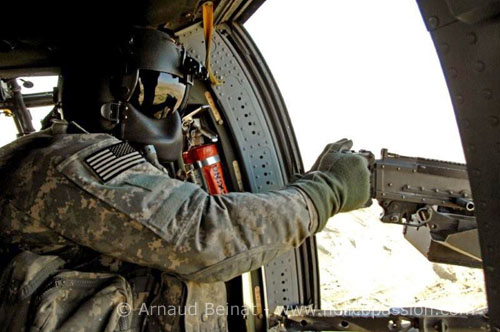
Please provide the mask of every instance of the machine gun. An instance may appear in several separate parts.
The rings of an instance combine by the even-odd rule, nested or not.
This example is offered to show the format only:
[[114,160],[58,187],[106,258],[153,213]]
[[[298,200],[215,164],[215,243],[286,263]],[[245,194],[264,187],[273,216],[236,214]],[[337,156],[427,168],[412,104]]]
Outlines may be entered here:
[[415,157],[400,156],[383,149],[381,155],[381,159],[376,160],[371,152],[360,150],[360,154],[367,158],[372,175],[371,181],[372,195],[379,203],[383,209],[382,222],[403,225],[405,238],[410,242],[431,261],[436,262],[481,268],[482,264],[477,230],[476,219],[474,213],[475,207],[472,197],[466,166],[462,164]]
[[[471,194],[466,165],[462,164],[414,157],[401,156],[382,149],[381,158],[376,160],[373,154],[367,150],[358,152],[368,160],[371,173],[371,196],[377,200],[383,209],[382,222],[403,225],[405,237],[431,261],[480,268],[481,262],[476,219],[474,213],[475,207]],[[313,309],[309,307],[278,307],[270,318],[270,324],[275,332],[316,331],[359,331],[374,332],[383,331],[406,332],[424,332],[439,331],[443,332],[484,331],[489,329],[487,310],[468,313],[455,313],[423,307],[407,308],[393,308],[385,311],[353,310],[346,311]]]

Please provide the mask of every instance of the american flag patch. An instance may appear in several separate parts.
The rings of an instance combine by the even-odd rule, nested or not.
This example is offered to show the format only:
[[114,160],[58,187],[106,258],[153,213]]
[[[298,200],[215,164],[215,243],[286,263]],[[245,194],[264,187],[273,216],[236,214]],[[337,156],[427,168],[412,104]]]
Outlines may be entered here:
[[135,150],[131,145],[126,142],[122,142],[98,151],[85,159],[86,164],[92,169],[103,182],[109,181],[123,172],[138,164],[145,162],[145,160],[140,153]]

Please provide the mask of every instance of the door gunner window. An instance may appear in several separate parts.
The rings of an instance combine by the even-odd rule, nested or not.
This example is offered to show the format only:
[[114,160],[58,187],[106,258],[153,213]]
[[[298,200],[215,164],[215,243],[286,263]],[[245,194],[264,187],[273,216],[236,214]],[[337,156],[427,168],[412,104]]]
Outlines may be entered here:
[[[394,0],[379,2],[367,0],[343,1],[315,1],[307,5],[281,0],[272,0],[264,3],[245,25],[263,54],[283,94],[294,128],[307,171],[325,145],[344,137],[353,139],[355,149],[370,149],[378,158],[381,147],[403,155],[464,162],[462,147],[447,88],[438,59],[415,2]],[[482,270],[430,262],[403,238],[403,226],[380,223],[378,217],[382,210],[375,200],[372,207],[336,216],[329,222],[325,230],[317,236],[322,302],[322,309],[386,309],[392,307],[430,307],[458,312],[464,312],[487,307]]]
[[[30,107],[30,100],[35,105],[46,99],[50,99],[52,97],[42,96],[46,93],[48,95],[53,93],[53,89],[57,86],[57,76],[41,76],[37,77],[28,77],[17,79],[19,85],[20,85],[22,94],[25,95],[24,99],[26,105],[30,112],[32,120],[33,127],[37,130],[41,129],[41,124],[40,122],[52,109],[54,105]],[[6,112],[0,105],[0,147],[9,143],[15,139],[17,132],[15,124],[13,120],[9,115],[9,111]]]

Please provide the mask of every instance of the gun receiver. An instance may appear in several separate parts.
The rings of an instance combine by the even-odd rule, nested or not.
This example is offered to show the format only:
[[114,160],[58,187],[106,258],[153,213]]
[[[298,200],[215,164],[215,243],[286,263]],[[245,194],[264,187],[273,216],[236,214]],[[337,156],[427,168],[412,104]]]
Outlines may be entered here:
[[370,160],[370,168],[372,172],[372,197],[377,199],[383,209],[382,222],[404,225],[405,238],[409,241],[431,261],[480,268],[481,260],[476,219],[474,213],[475,207],[473,201],[466,166],[463,164],[413,157],[400,156],[383,149],[381,159],[375,160],[372,153],[365,151],[359,152]]

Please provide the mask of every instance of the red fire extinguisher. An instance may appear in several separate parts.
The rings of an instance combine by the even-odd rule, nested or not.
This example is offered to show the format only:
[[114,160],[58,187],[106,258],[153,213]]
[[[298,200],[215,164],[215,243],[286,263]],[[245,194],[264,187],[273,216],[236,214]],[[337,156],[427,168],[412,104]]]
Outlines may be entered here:
[[188,175],[194,183],[196,183],[206,189],[209,194],[214,195],[228,193],[224,178],[222,166],[216,144],[205,144],[203,145],[194,147],[183,153],[183,159],[188,170]]

